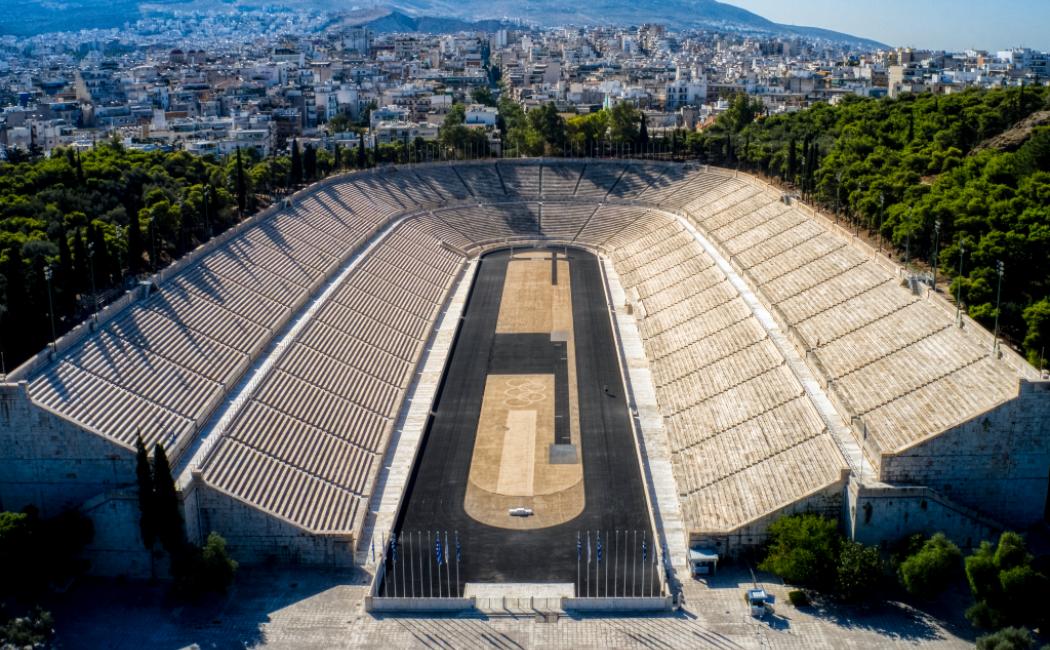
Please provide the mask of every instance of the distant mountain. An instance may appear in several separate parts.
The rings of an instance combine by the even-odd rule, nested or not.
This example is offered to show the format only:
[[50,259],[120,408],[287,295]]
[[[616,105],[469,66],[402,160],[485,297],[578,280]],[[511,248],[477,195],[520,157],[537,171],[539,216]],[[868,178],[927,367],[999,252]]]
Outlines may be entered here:
[[24,35],[89,28],[118,27],[138,19],[144,10],[155,12],[202,9],[235,11],[238,7],[283,6],[345,12],[349,22],[368,25],[378,31],[412,31],[435,32],[465,29],[489,29],[500,21],[522,21],[545,26],[570,25],[634,25],[656,23],[682,28],[733,29],[779,36],[795,35],[823,39],[864,49],[886,47],[876,41],[819,28],[778,24],[744,9],[713,0],[596,0],[568,3],[561,0],[390,0],[389,5],[354,5],[351,0],[24,0],[17,13],[9,12],[0,22],[0,34]]

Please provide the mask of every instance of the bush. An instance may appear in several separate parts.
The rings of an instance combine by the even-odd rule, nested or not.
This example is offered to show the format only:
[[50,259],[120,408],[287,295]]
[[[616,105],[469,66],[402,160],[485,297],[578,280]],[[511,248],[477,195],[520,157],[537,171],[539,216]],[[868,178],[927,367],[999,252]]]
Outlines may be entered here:
[[224,593],[232,583],[239,564],[228,555],[225,539],[215,532],[210,532],[203,549],[191,544],[185,544],[182,551],[173,558],[172,573],[175,580],[175,590],[179,595],[192,598],[209,593]]
[[992,634],[982,636],[977,639],[976,646],[977,650],[1029,650],[1035,647],[1035,641],[1030,631],[1024,628],[1009,627]]
[[859,543],[851,541],[846,541],[842,543],[837,567],[836,588],[839,595],[846,600],[855,600],[879,586],[883,576],[883,563],[877,548],[865,546]]
[[805,592],[801,590],[792,590],[788,592],[788,598],[792,605],[796,607],[804,607],[810,604],[809,598]]
[[37,607],[31,615],[13,618],[0,624],[0,646],[16,648],[35,647],[42,647],[49,641],[53,634],[53,620],[50,613]]
[[789,583],[819,587],[827,587],[833,584],[837,575],[836,567],[841,539],[835,520],[813,514],[785,516],[772,523],[769,528],[770,543],[767,556],[759,565],[759,569],[776,574]]
[[976,603],[966,611],[967,618],[977,627],[993,629],[1009,625],[1039,627],[1048,620],[1039,598],[1050,586],[1050,580],[1033,566],[1033,557],[1027,552],[1023,539],[1015,533],[1004,532],[996,547],[985,541],[965,562],[966,574]]
[[962,555],[958,547],[941,533],[937,533],[923,544],[919,550],[905,559],[900,566],[899,573],[902,584],[910,594],[930,599],[943,591],[957,574],[961,565]]

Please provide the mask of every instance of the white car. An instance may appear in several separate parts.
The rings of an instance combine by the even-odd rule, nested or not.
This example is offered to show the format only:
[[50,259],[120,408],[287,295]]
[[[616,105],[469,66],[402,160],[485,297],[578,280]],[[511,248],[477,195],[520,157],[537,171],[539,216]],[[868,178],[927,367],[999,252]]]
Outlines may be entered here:
[[528,517],[534,514],[532,509],[523,507],[517,507],[509,510],[509,516]]

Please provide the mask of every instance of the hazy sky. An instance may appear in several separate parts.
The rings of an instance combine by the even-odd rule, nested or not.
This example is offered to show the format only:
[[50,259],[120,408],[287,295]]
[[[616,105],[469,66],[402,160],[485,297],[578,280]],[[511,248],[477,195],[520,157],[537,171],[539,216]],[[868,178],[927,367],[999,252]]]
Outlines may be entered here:
[[742,7],[776,22],[827,28],[869,38],[896,46],[911,46],[937,49],[960,50],[971,48],[995,50],[1018,46],[1026,46],[1041,50],[1050,50],[1050,0],[722,0],[727,3]]

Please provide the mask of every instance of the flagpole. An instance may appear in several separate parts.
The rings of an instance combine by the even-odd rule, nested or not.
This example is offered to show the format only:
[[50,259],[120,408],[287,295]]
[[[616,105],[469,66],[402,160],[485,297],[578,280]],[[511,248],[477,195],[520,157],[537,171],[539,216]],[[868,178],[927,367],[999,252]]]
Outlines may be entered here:
[[646,531],[643,531],[642,550],[642,582],[640,591],[640,595],[644,597],[645,579],[645,565],[647,558],[646,535]]
[[[414,560],[410,555],[408,559],[409,565],[409,570],[411,573],[411,581],[413,585],[413,596],[415,592],[414,562]],[[406,552],[402,549],[402,575],[403,581],[405,576],[404,565]],[[408,597],[407,589],[405,589],[403,583],[403,597]],[[405,535],[401,531],[400,536],[402,543]],[[411,536],[409,533],[409,543],[411,546]]]
[[580,579],[580,571],[581,549],[581,544],[580,533],[581,532],[577,531],[577,578],[576,589],[577,597],[581,596],[581,590],[579,589],[581,580]]
[[627,579],[628,575],[627,566],[627,561],[629,550],[629,531],[625,529],[624,534],[625,539],[624,576],[624,588],[623,593],[625,598],[627,595]]
[[446,572],[446,581],[448,589],[448,597],[452,597],[450,578],[451,580],[451,572],[448,561],[449,557],[448,541],[447,530],[444,533],[444,538],[445,542],[443,551],[445,556]]
[[586,593],[588,598],[590,597],[589,582],[589,568],[591,560],[591,551],[590,536],[590,532],[588,529],[587,534],[587,560],[588,570],[586,575],[587,591]]
[[435,555],[438,576],[437,580],[438,590],[438,598],[441,598],[441,571],[442,567],[440,543],[440,531],[435,531],[435,542],[433,550]]
[[618,591],[618,554],[619,530],[615,530],[615,540],[614,563],[614,580],[613,578],[614,594]]
[[[605,597],[607,598],[609,597],[608,588],[608,561],[606,561],[605,566]],[[607,534],[606,541],[609,539]]]
[[634,536],[632,566],[632,587],[631,594],[633,597],[636,593],[637,587],[637,553],[638,549],[637,542],[637,529],[634,530]]
[[460,585],[460,574],[459,570],[461,557],[460,544],[458,536],[458,530],[454,532],[456,543],[456,562],[457,584],[457,594],[462,595],[462,591]]
[[426,547],[424,547],[424,553],[428,560],[428,571],[429,593],[429,597],[433,598],[433,563],[432,558],[430,555],[429,549],[431,542],[432,531],[428,530],[428,541]]

